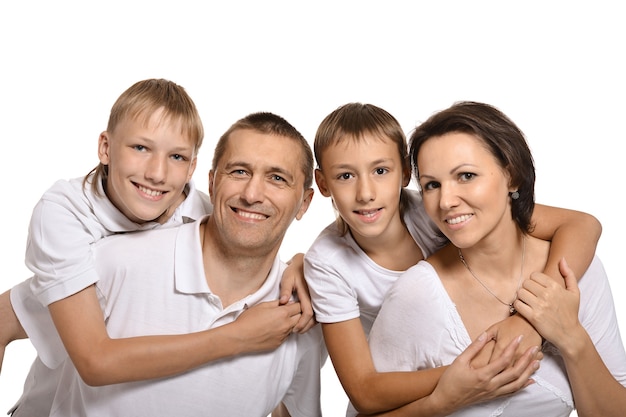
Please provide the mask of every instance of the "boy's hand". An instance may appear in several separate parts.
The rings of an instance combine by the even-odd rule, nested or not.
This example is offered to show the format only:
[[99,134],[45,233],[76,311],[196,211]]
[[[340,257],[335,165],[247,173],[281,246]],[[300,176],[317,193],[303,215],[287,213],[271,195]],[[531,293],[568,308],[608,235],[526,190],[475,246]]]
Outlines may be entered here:
[[257,304],[249,308],[239,315],[232,325],[237,326],[237,334],[243,348],[244,353],[273,350],[282,344],[293,331],[294,327],[300,318],[300,304],[296,302],[291,302],[286,305],[281,305],[275,300]]

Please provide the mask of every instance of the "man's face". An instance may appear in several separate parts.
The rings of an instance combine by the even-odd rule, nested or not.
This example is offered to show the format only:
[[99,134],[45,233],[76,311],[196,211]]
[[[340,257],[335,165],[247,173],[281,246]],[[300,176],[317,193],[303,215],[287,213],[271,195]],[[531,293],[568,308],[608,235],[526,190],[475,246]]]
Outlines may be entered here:
[[244,249],[249,256],[265,255],[271,252],[277,252],[288,227],[294,218],[299,220],[306,211],[310,203],[313,193],[312,188],[304,190],[304,175],[302,168],[303,153],[297,141],[287,137],[260,133],[250,129],[240,129],[231,133],[224,153],[216,167],[209,175],[209,193],[214,206],[214,212],[208,223],[219,230],[214,236],[222,240],[224,250],[237,252]]

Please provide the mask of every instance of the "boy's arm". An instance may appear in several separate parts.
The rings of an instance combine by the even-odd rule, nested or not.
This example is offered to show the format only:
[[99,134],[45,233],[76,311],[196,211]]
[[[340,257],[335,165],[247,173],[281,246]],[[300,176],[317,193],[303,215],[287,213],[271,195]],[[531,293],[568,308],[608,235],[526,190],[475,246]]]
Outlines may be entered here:
[[532,218],[534,229],[530,234],[540,239],[551,241],[550,250],[548,260],[543,272],[548,275],[564,287],[564,282],[559,270],[559,261],[564,257],[577,277],[582,277],[592,262],[602,230],[601,223],[592,215],[578,211],[536,204]]
[[437,384],[439,377],[443,374],[445,367],[413,372],[388,372],[380,373],[376,371],[365,334],[359,317],[341,322],[321,324],[327,349],[338,377],[350,401],[358,411],[372,413],[401,406],[431,393]]
[[95,386],[170,376],[189,370],[208,362],[241,354],[275,349],[289,336],[300,316],[300,304],[295,302],[281,307],[277,301],[266,302],[250,307],[231,323],[195,333],[172,335],[143,336],[115,339],[109,337],[94,285],[48,306],[51,316],[68,353],[82,379],[89,385]]
[[488,401],[504,395],[510,395],[524,388],[532,383],[531,376],[539,366],[538,361],[534,360],[537,348],[529,349],[514,365],[510,366],[514,353],[518,346],[519,339],[512,341],[500,358],[482,367],[475,367],[471,365],[475,356],[484,348],[491,344],[493,334],[483,333],[462,352],[445,371],[441,377],[433,393],[404,406],[390,411],[376,414],[359,414],[359,416],[370,415],[393,417],[411,416],[409,417],[443,417],[472,404]]
[[18,339],[23,339],[28,337],[21,325],[12,307],[10,299],[10,290],[0,294],[0,372],[2,367],[3,358],[6,346],[11,342]]

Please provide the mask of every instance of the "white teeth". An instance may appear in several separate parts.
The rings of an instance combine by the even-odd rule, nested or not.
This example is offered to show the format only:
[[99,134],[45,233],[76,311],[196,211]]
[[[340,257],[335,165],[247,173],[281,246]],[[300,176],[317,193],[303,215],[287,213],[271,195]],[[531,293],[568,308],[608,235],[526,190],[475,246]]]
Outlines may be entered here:
[[240,210],[237,211],[240,216],[252,219],[262,220],[268,217],[257,213],[253,213]]
[[379,211],[377,210],[373,210],[371,211],[360,211],[359,214],[366,217],[372,217]]
[[138,185],[138,189],[142,192],[152,197],[154,197],[162,195],[163,193],[162,191],[152,190],[144,187],[140,185]]
[[452,225],[460,223],[469,219],[472,215],[464,215],[451,219],[446,220],[447,223]]

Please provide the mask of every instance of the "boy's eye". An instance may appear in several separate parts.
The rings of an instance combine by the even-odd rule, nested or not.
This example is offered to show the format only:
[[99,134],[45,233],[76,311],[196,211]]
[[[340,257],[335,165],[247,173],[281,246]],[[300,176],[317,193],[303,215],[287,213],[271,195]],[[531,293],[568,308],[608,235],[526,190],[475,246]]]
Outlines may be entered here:
[[352,178],[353,177],[352,174],[348,173],[342,173],[337,176],[337,178],[340,180],[348,180]]
[[173,155],[172,154],[172,158],[178,161],[185,161],[186,159],[183,155],[177,154]]
[[376,168],[375,171],[376,174],[379,175],[383,175],[389,171],[385,168]]
[[133,148],[138,151],[142,151],[146,150],[146,147],[142,145],[134,145]]

